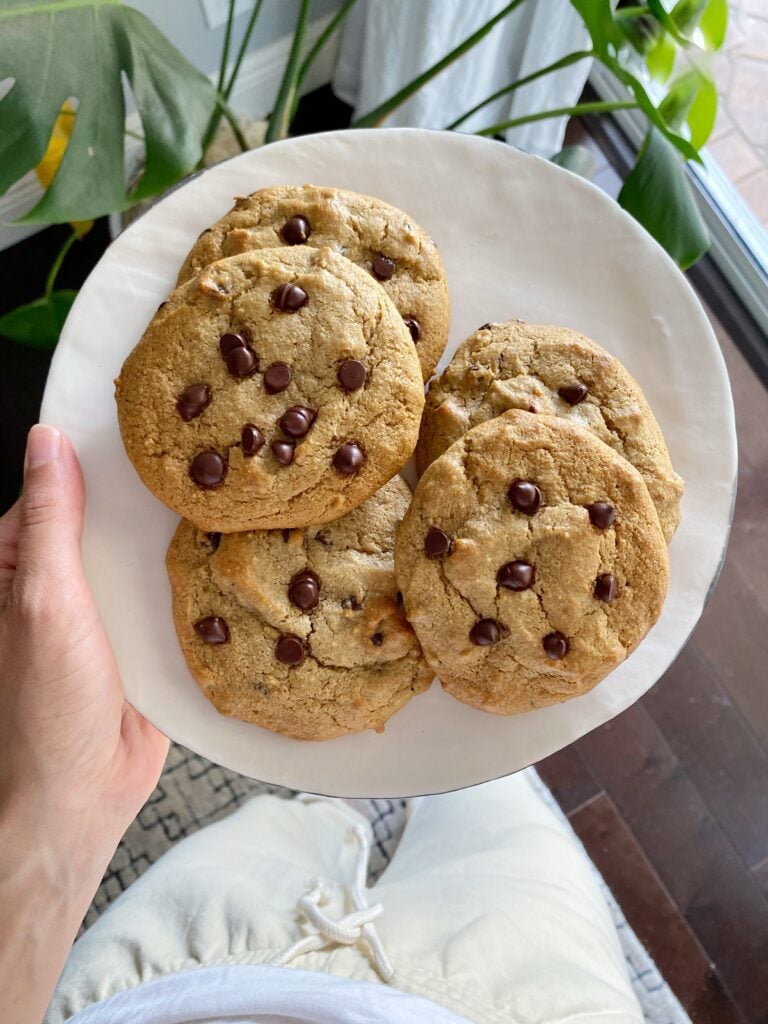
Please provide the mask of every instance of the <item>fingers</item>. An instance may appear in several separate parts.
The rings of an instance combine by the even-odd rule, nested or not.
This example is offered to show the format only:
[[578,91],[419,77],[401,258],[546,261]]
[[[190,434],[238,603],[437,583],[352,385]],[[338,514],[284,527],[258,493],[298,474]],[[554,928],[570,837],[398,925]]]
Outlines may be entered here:
[[84,484],[81,470],[72,445],[60,432],[49,426],[38,424],[29,433],[25,465],[24,486],[19,512],[16,569],[13,585],[28,595],[42,596],[60,587],[65,593],[71,589],[70,584],[81,576],[80,542],[84,507]]
[[9,594],[16,567],[18,534],[19,530],[21,500],[19,499],[0,519],[0,613],[6,607]]

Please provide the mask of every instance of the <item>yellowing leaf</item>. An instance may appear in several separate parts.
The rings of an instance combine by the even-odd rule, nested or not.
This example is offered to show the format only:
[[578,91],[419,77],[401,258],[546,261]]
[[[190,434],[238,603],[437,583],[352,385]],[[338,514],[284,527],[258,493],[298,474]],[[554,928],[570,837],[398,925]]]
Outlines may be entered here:
[[[70,140],[76,116],[75,111],[68,99],[63,104],[55,121],[46,151],[42,159],[35,169],[35,173],[43,187],[47,189],[53,180],[60,165]],[[78,238],[82,237],[93,227],[93,220],[70,222]]]

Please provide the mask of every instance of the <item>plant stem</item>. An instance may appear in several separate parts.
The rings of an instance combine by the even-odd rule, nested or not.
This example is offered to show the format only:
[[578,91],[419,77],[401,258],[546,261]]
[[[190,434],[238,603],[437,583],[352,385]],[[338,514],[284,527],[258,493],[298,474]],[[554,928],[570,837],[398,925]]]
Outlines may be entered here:
[[298,76],[300,72],[299,60],[307,25],[310,4],[310,0],[301,0],[290,53],[269,123],[265,139],[267,143],[287,137],[291,114],[297,89]]
[[528,115],[506,121],[480,130],[475,133],[480,136],[492,136],[514,127],[529,123],[561,116],[575,116],[600,113],[621,109],[629,109],[639,107],[635,101],[629,100],[625,101],[603,101],[587,102],[568,107],[559,108]]
[[256,0],[253,8],[241,42],[229,80],[223,93],[226,100],[229,100],[239,73],[240,68],[246,52],[257,20],[262,6],[263,0]]
[[504,95],[510,93],[527,84],[539,78],[584,59],[594,56],[594,50],[585,50],[572,53],[545,67],[509,84],[488,97],[469,110],[456,120],[447,126],[446,130],[454,130],[461,124],[483,107]]
[[256,0],[242,39],[229,80],[225,86],[227,63],[231,41],[231,23],[233,19],[235,0],[230,0],[229,14],[220,64],[216,106],[212,114],[202,140],[202,152],[199,167],[203,165],[205,154],[218,129],[222,116],[228,120],[243,152],[247,151],[248,147],[234,113],[227,104],[232,91],[251,37],[263,0]]
[[357,0],[344,0],[338,11],[321,34],[302,62],[297,77],[293,108],[291,112],[292,119],[298,102],[301,86],[312,64],[327,42],[340,26],[354,4]]
[[223,96],[228,63],[235,9],[235,4],[236,0],[229,0],[228,14],[227,19],[222,51],[219,68],[219,74],[217,86],[217,92]]
[[241,128],[237,117],[226,101],[222,96],[217,96],[217,103],[220,113],[227,121],[230,125],[237,142],[242,152],[247,152],[250,148]]
[[54,288],[56,279],[65,258],[69,250],[77,237],[76,231],[73,231],[65,240],[56,256],[51,268],[46,279],[44,295],[45,300],[49,301]]
[[469,50],[495,27],[495,25],[521,4],[524,0],[513,0],[492,18],[441,59],[373,110],[352,123],[352,128],[373,127],[380,123],[420,88]]

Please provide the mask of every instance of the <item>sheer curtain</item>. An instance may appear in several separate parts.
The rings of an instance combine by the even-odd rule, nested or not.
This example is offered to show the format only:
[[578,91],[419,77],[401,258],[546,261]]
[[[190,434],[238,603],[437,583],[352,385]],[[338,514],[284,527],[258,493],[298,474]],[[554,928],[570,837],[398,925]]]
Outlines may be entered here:
[[[365,114],[435,62],[502,9],[508,0],[359,0],[348,16],[333,86],[338,96],[355,107],[356,116]],[[414,126],[442,129],[477,103],[505,85],[588,45],[588,36],[580,18],[568,0],[525,0],[478,44],[409,99],[383,123],[387,126]],[[459,128],[463,131],[472,131],[527,114],[574,104],[578,100],[589,70],[590,60],[584,60],[536,81],[487,105]],[[559,118],[516,127],[504,133],[507,141],[520,148],[548,158],[561,148],[567,119]]]

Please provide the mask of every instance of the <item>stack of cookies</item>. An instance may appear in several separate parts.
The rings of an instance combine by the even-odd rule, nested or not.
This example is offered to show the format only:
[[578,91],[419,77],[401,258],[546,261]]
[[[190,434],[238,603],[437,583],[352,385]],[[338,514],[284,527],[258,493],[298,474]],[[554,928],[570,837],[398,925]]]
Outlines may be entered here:
[[[682,484],[672,469],[661,432],[637,384],[614,358],[576,332],[515,322],[486,325],[461,345],[448,369],[423,392],[447,341],[450,305],[443,267],[434,242],[407,215],[377,199],[329,188],[284,186],[255,192],[200,237],[182,266],[177,287],[161,306],[115,382],[120,427],[127,454],[150,491],[183,517],[167,553],[175,626],[190,671],[217,710],[299,739],[322,739],[370,728],[381,731],[389,717],[438,676],[447,692],[480,709],[509,715],[566,699],[590,689],[633,650],[659,615],[669,579],[666,545],[678,522]],[[414,452],[421,478],[413,495],[398,473]]]

